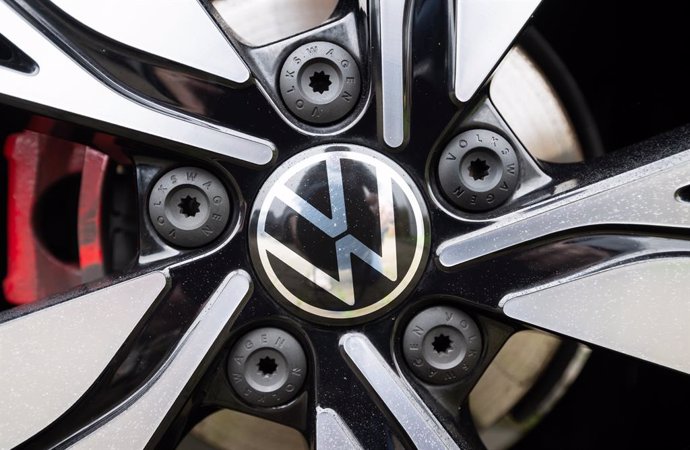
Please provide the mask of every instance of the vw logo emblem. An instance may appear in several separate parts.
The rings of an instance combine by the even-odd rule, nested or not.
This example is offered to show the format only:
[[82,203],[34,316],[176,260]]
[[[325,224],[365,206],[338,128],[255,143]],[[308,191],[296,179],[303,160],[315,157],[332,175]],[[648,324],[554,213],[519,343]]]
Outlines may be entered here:
[[254,265],[268,289],[290,305],[314,316],[329,319],[344,319],[361,317],[382,309],[408,294],[418,277],[427,257],[428,218],[421,196],[410,178],[395,163],[373,151],[353,145],[319,147],[288,160],[267,180],[259,194],[252,213],[250,248]]

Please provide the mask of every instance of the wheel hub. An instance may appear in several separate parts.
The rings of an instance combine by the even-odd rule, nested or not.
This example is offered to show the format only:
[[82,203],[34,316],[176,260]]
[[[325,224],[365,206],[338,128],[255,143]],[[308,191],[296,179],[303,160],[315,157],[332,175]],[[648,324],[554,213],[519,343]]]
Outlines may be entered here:
[[384,309],[405,296],[416,281],[428,255],[428,214],[421,195],[412,181],[399,166],[376,152],[354,145],[336,145],[315,148],[286,161],[265,183],[257,198],[252,216],[250,246],[254,264],[267,287],[296,311],[320,319],[351,319],[365,316]]

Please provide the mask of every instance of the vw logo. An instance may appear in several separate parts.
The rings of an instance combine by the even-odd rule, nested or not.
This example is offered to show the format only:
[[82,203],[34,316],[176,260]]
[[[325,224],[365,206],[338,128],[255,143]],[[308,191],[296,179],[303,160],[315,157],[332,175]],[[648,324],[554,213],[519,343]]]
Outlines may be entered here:
[[410,179],[395,163],[373,151],[353,145],[319,147],[288,160],[267,180],[257,198],[252,215],[250,248],[254,265],[268,289],[290,305],[314,316],[330,319],[344,319],[361,317],[379,310],[408,294],[426,260],[428,248],[428,218],[420,194]]

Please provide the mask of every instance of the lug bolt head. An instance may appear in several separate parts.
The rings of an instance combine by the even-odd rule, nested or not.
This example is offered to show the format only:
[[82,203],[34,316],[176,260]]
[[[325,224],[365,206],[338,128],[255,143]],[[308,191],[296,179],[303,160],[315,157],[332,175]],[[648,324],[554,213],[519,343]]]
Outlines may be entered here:
[[438,178],[443,195],[453,204],[463,210],[476,212],[494,209],[510,198],[517,188],[520,173],[517,155],[509,141],[497,133],[483,129],[474,129],[463,132],[451,140],[440,155],[438,166]]
[[359,98],[361,87],[360,74],[354,57],[346,50],[338,45],[323,41],[318,41],[305,44],[297,48],[286,58],[279,76],[279,87],[284,103],[293,114],[303,121],[314,124],[326,124],[334,122],[342,118],[353,109]]
[[166,173],[154,184],[149,197],[149,215],[151,222],[158,233],[164,240],[175,246],[190,248],[199,247],[210,243],[222,233],[229,221],[231,210],[231,202],[226,189],[219,179],[206,170],[193,167],[180,167]]
[[252,406],[269,407],[287,403],[296,397],[303,385],[307,370],[306,357],[301,345],[292,335],[280,329],[271,327],[267,327],[254,330],[240,337],[231,350],[227,364],[227,373],[231,385],[239,397]]
[[403,337],[403,355],[409,367],[415,375],[425,382],[442,385],[455,383],[467,376],[478,363],[482,348],[482,337],[479,329],[470,316],[456,308],[445,306],[437,306],[426,309],[414,316],[405,329]]

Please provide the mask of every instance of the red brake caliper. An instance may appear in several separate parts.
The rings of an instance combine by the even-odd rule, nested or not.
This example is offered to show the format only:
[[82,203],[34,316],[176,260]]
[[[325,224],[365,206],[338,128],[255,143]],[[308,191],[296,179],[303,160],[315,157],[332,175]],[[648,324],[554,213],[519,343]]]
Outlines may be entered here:
[[[29,303],[41,298],[64,291],[81,284],[101,277],[104,272],[101,233],[101,219],[102,195],[108,161],[108,156],[89,147],[30,131],[25,131],[8,137],[4,150],[8,162],[8,272],[3,284],[5,296],[9,302],[17,304]],[[79,258],[77,264],[61,261],[43,245],[37,235],[33,220],[34,210],[42,194],[53,185],[66,177],[81,174],[81,180],[78,205],[77,229]],[[47,221],[60,219],[48,217]],[[50,226],[49,222],[40,226]]]

